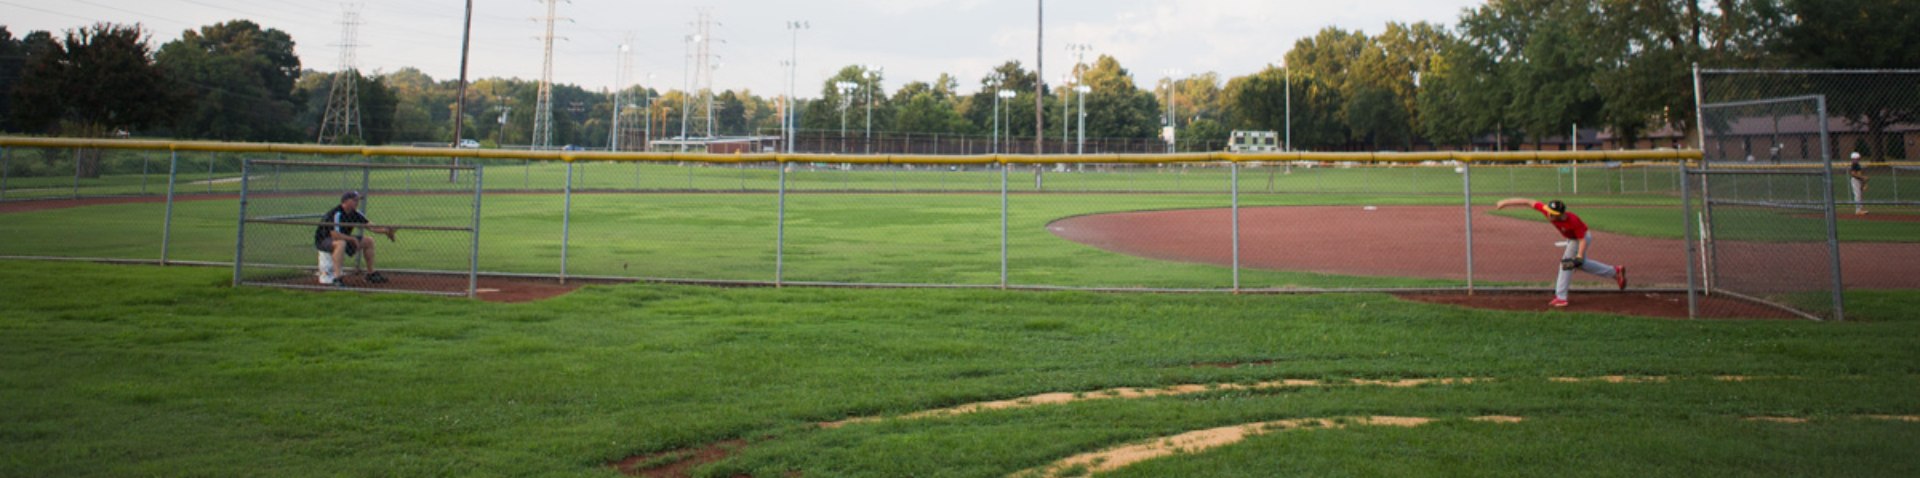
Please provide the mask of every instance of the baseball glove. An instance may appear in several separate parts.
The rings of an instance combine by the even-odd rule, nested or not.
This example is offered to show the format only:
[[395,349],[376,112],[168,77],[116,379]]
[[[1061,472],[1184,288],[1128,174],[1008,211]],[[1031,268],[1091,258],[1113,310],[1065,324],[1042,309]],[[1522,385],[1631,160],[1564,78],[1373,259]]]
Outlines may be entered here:
[[1580,267],[1584,264],[1584,260],[1580,258],[1569,258],[1561,260],[1561,266],[1562,270],[1572,270]]

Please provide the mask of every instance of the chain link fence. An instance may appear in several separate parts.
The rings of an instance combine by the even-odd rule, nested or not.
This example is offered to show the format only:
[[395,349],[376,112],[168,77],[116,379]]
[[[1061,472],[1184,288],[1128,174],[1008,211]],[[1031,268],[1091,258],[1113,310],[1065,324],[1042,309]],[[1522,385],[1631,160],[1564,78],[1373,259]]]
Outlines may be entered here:
[[1815,318],[1844,318],[1843,291],[1849,287],[1882,288],[1905,285],[1903,281],[1865,282],[1850,279],[1849,267],[1871,273],[1882,265],[1864,259],[1892,260],[1899,257],[1920,257],[1920,247],[1898,224],[1920,222],[1920,201],[1899,196],[1903,171],[1911,181],[1916,141],[1920,141],[1920,71],[1705,70],[1697,74],[1703,164],[1690,174],[1694,188],[1688,204],[1698,208],[1689,218],[1689,229],[1698,234],[1699,289],[1709,294],[1731,294],[1784,304]]
[[[413,164],[410,157],[399,163],[336,163],[247,159],[243,165],[236,237],[235,284],[314,289],[339,288],[356,290],[473,296],[477,282],[482,170],[469,165]],[[366,226],[353,223],[354,213],[368,220]]]
[[[1700,154],[1686,151],[1459,153],[1320,153],[1057,156],[721,155],[658,153],[626,154],[229,145],[148,150],[113,141],[70,145],[0,140],[8,174],[0,210],[10,215],[0,256],[210,263],[234,262],[240,183],[269,194],[291,194],[318,183],[275,171],[241,173],[247,159],[405,166],[384,173],[369,208],[382,219],[398,207],[386,197],[443,196],[449,187],[478,187],[485,202],[477,254],[482,275],[716,283],[1172,291],[1542,291],[1551,288],[1565,241],[1534,211],[1492,208],[1501,198],[1563,199],[1597,231],[1591,257],[1632,270],[1632,290],[1649,292],[1728,291],[1804,311],[1826,306],[1805,296],[1818,275],[1768,267],[1767,255],[1807,253],[1798,248],[1755,255],[1739,248],[1809,240],[1796,221],[1825,200],[1820,169],[1784,127],[1747,168],[1781,174],[1689,176],[1681,163]],[[1748,108],[1706,121],[1709,160],[1701,169],[1716,172],[1748,163],[1746,143],[1728,136],[1746,124],[1792,124],[1786,111]],[[1920,173],[1914,164],[1898,160],[1869,163],[1872,214],[1898,215],[1901,181]],[[63,183],[20,188],[28,176],[75,168],[87,147],[101,152],[103,175],[128,174],[117,183],[75,187],[70,172]],[[1868,241],[1906,251],[1920,236],[1913,225],[1892,220],[1839,231],[1846,246]],[[1867,267],[1843,272],[1847,287],[1920,288]],[[1612,279],[1577,275],[1576,291],[1614,290]],[[485,170],[485,184],[468,184],[455,163]],[[456,269],[412,264],[394,249],[392,268]],[[1796,285],[1741,284],[1790,274]],[[1756,209],[1729,201],[1760,202],[1783,207]],[[1743,138],[1771,141],[1772,129]]]

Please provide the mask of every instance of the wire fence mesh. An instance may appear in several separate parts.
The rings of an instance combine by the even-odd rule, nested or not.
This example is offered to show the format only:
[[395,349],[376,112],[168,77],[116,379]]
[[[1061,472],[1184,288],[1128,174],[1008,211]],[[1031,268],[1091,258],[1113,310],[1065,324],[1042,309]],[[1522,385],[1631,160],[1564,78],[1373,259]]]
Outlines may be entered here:
[[[223,263],[234,259],[239,188],[301,205],[254,205],[313,215],[309,202],[334,202],[343,189],[369,192],[368,212],[373,218],[431,216],[455,190],[479,187],[486,202],[478,256],[487,274],[712,282],[1170,290],[1546,290],[1554,280],[1563,240],[1533,211],[1491,209],[1502,198],[1566,201],[1596,230],[1595,258],[1631,268],[1636,288],[1707,286],[1808,309],[1823,307],[1811,295],[1805,211],[1826,203],[1817,155],[1873,143],[1866,139],[1827,148],[1794,125],[1821,123],[1793,89],[1740,86],[1763,97],[1723,94],[1714,102],[1750,104],[1702,109],[1708,171],[1771,171],[1767,174],[1687,178],[1676,153],[1491,155],[1463,162],[1460,155],[1311,154],[1288,160],[1224,155],[1070,157],[1051,163],[1047,157],[832,155],[671,155],[608,157],[486,153],[486,159],[450,159],[441,153],[289,154],[11,146],[0,151],[0,211],[12,212],[0,254]],[[1904,254],[1920,241],[1920,224],[1884,218],[1920,214],[1910,203],[1920,167],[1883,139],[1881,152],[1861,167],[1872,181],[1858,202],[1877,220],[1839,228],[1842,242],[1869,242]],[[385,242],[382,237],[379,268],[461,271],[458,262],[435,251],[406,250],[435,242]],[[304,232],[261,232],[257,263],[314,269],[313,245],[293,244]],[[242,175],[242,159],[360,163],[372,172],[361,185],[343,171],[284,171],[284,165]],[[1894,273],[1855,266],[1848,286],[1906,288]],[[1614,290],[1608,278],[1581,275],[1575,290]],[[476,184],[453,162],[486,170],[487,182]],[[1875,132],[1836,132],[1868,138],[1908,129],[1900,123]],[[1701,235],[1699,258],[1684,252],[1690,230]],[[1697,217],[1688,217],[1683,191],[1690,183]],[[1704,280],[1688,281],[1687,263],[1703,266]],[[1846,172],[1836,168],[1836,193],[1847,195]]]
[[253,160],[245,162],[235,254],[235,283],[298,288],[339,288],[471,296],[476,266],[476,235],[479,231],[481,171],[470,167],[410,164],[411,157],[396,163],[329,163],[268,160]]

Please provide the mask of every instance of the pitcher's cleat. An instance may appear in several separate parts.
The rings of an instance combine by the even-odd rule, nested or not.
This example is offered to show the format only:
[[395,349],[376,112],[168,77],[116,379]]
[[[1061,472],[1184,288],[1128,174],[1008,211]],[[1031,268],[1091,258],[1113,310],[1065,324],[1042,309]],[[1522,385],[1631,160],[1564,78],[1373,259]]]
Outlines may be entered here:
[[1565,300],[1556,298],[1550,301],[1548,305],[1555,308],[1563,308],[1568,306],[1569,302]]
[[1628,282],[1627,275],[1627,271],[1624,266],[1616,268],[1616,281],[1620,290],[1624,290],[1627,286]]

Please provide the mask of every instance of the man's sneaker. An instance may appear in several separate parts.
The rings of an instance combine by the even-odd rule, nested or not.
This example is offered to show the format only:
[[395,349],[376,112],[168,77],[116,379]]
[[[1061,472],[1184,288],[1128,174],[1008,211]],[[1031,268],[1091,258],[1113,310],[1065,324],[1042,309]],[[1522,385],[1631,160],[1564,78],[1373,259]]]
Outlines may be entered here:
[[388,279],[386,278],[378,272],[372,272],[367,275],[366,278],[368,282],[378,284],[387,283]]
[[335,278],[329,283],[334,287],[341,288],[345,288],[344,282],[339,278]]
[[1550,307],[1561,308],[1569,306],[1569,302],[1562,299],[1556,298],[1552,300],[1548,304]]
[[1627,275],[1627,271],[1624,266],[1616,267],[1616,281],[1620,290],[1624,290],[1627,286],[1628,282]]

